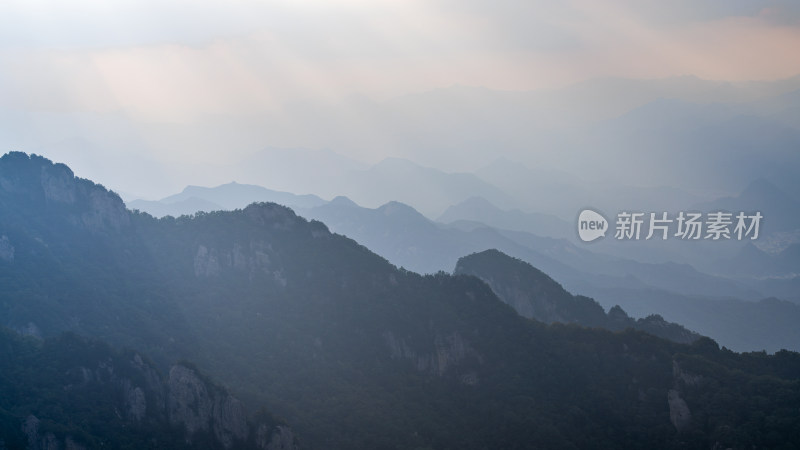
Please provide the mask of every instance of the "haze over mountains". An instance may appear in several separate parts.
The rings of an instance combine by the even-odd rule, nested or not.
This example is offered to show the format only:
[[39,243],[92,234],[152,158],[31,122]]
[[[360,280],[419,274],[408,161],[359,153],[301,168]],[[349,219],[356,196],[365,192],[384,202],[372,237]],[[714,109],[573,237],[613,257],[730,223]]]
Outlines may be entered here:
[[[764,179],[751,183],[740,195],[692,204],[684,210],[754,211],[756,205],[762,205],[766,217],[758,240],[719,242],[671,240],[620,242],[610,237],[589,246],[576,240],[573,219],[568,221],[552,215],[501,209],[484,198],[472,197],[450,206],[436,223],[406,204],[393,201],[377,208],[365,208],[345,197],[337,197],[328,203],[316,198],[313,206],[302,206],[302,197],[285,195],[279,198],[269,191],[233,184],[205,191],[198,199],[208,201],[218,194],[210,194],[218,190],[227,192],[229,209],[243,207],[253,200],[274,200],[293,207],[301,215],[323,221],[334,231],[351,237],[399,266],[422,273],[450,272],[463,255],[490,249],[497,249],[528,262],[552,276],[573,292],[596,298],[606,310],[618,304],[635,317],[657,314],[719,340],[723,345],[739,350],[797,348],[800,337],[793,322],[800,317],[800,306],[786,301],[798,302],[797,289],[800,264],[793,254],[798,233],[791,230],[800,209],[781,208],[790,197]],[[442,175],[434,178],[439,182],[426,184],[428,191],[454,192],[452,178]],[[147,213],[179,215],[187,211],[161,204],[158,208],[141,207]],[[393,178],[389,172],[382,180],[389,185],[403,177]],[[517,172],[528,173],[523,166],[517,165]],[[402,167],[421,169],[406,162]],[[781,300],[760,301],[774,296]],[[437,174],[434,169],[426,169],[428,174]],[[684,201],[694,201],[695,197],[684,197]],[[131,202],[130,207],[146,204]],[[773,251],[768,253],[753,244]]]
[[0,450],[179,449],[231,450],[372,449],[378,450],[549,449],[800,449],[800,87],[800,3],[795,0],[733,1],[303,0],[12,1],[0,2]]
[[[330,232],[324,223],[306,219],[275,203],[254,203],[240,210],[161,219],[125,209],[120,197],[89,181],[75,177],[69,168],[37,156],[9,152],[0,159],[0,228],[2,234],[0,310],[4,325],[30,338],[3,332],[3,348],[24,357],[5,359],[4,386],[30,388],[24,373],[31,370],[47,389],[26,394],[27,402],[0,405],[4,443],[52,441],[83,446],[122,439],[141,440],[151,427],[154,445],[183,437],[188,447],[232,448],[242,441],[261,449],[320,448],[469,448],[570,445],[575,447],[717,445],[775,446],[783,442],[797,442],[800,419],[796,409],[800,360],[796,352],[737,354],[661,320],[636,321],[637,327],[671,329],[694,343],[680,344],[635,330],[617,331],[544,323],[522,317],[496,295],[522,290],[528,300],[558,315],[543,320],[602,320],[601,327],[628,320],[618,307],[606,314],[589,299],[573,297],[536,269],[495,251],[462,259],[459,271],[476,270],[495,287],[466,274],[422,276],[396,267],[353,240]],[[71,411],[70,397],[83,389],[108,395],[92,399],[101,409],[80,411],[80,422],[69,422],[62,411]],[[142,410],[153,412],[142,426],[126,415],[107,427],[93,411]],[[66,330],[137,350],[155,362],[138,364],[135,353],[117,351],[81,338],[57,337]],[[39,370],[49,352],[60,352],[59,370]],[[408,206],[393,203],[383,210],[390,216],[412,217]],[[167,410],[160,409],[158,386],[167,378]],[[498,269],[498,260],[516,267],[517,280],[500,278],[514,272]],[[172,367],[168,378],[157,374],[180,359],[193,361]],[[204,372],[232,390],[232,397],[204,376]],[[151,385],[138,373],[156,371]],[[322,206],[352,204],[343,199]]]
[[[525,92],[507,92],[475,87],[451,87],[379,101],[356,97],[331,105],[311,103],[287,112],[288,116],[224,120],[205,119],[205,126],[181,126],[177,124],[143,124],[125,116],[3,110],[0,115],[10,126],[3,132],[8,146],[35,151],[68,163],[73,168],[135,197],[161,198],[190,185],[214,186],[234,180],[278,190],[330,198],[343,194],[366,206],[378,206],[394,199],[410,203],[420,210],[438,217],[450,204],[435,206],[371,192],[373,185],[349,184],[353,172],[363,171],[385,158],[401,158],[448,173],[478,173],[499,158],[520,162],[542,174],[564,174],[588,184],[599,182],[621,194],[642,195],[624,187],[676,189],[707,200],[740,192],[754,179],[765,178],[798,199],[800,192],[793,181],[800,124],[795,121],[800,77],[770,82],[734,83],[703,80],[689,76],[649,80],[610,78],[593,80],[560,89]],[[513,196],[514,203],[497,206],[562,215],[573,214],[574,205],[558,211],[558,202],[543,198],[536,175],[519,184],[514,173],[499,171],[519,188],[515,191],[493,179],[486,180]],[[161,155],[179,143],[195,156],[165,160]],[[153,178],[144,187],[131,172],[132,168]],[[648,196],[652,208],[662,209],[658,195]],[[213,155],[220,149],[226,149],[226,159],[215,161]],[[496,201],[478,190],[463,197],[480,196]],[[571,188],[595,189],[566,182]],[[596,200],[580,198],[585,206]],[[560,192],[551,188],[550,197]]]
[[129,201],[126,205],[132,209],[138,209],[158,217],[169,215],[175,216],[188,215],[201,211],[229,210],[241,208],[251,203],[268,201],[296,208],[309,208],[323,204],[326,202],[315,195],[296,195],[284,192],[274,191],[256,185],[243,185],[233,182],[213,188],[194,186],[188,186],[182,192],[157,201],[149,201],[140,199]]
[[[433,220],[441,217],[450,208],[479,196],[503,211],[551,215],[571,223],[581,208],[592,207],[611,215],[619,211],[667,212],[723,207],[716,200],[744,195],[750,199],[738,205],[751,211],[757,205],[770,211],[764,222],[764,236],[756,244],[773,245],[774,252],[798,241],[796,207],[800,194],[795,175],[800,169],[796,148],[800,145],[800,123],[791,122],[791,112],[799,108],[800,78],[758,83],[723,83],[687,77],[645,81],[609,78],[549,92],[507,93],[476,88],[454,87],[371,104],[363,130],[377,129],[398,139],[380,149],[393,152],[366,164],[344,154],[354,148],[329,142],[312,150],[294,147],[254,150],[239,159],[218,164],[195,161],[172,172],[171,182],[188,181],[151,198],[163,198],[190,185],[213,186],[234,181],[297,194],[313,194],[327,200],[343,195],[363,206],[375,208],[394,200],[408,204]],[[718,261],[733,258],[742,248],[738,245],[681,245],[674,240],[611,246],[607,240],[598,244],[605,252],[649,262],[674,261],[699,265],[708,272]],[[525,230],[557,237],[570,237],[553,224]],[[542,125],[545,116],[556,118],[559,114],[570,115],[567,125]],[[60,152],[61,159],[75,159],[84,141],[71,152]],[[490,224],[516,230],[524,225],[495,222]],[[395,133],[391,130],[402,123],[409,130]],[[338,129],[329,124],[314,130]],[[353,107],[366,108],[363,98]],[[444,160],[432,161],[424,155],[433,155]],[[372,120],[381,124],[367,127]]]
[[632,320],[617,304],[606,313],[600,305],[591,298],[571,295],[562,286],[542,272],[522,261],[508,256],[496,250],[488,250],[460,258],[453,273],[476,276],[488,284],[501,300],[510,305],[521,315],[547,323],[574,323],[583,326],[619,330],[630,328],[642,330],[654,335],[677,342],[691,343],[700,338],[699,334],[690,331],[679,325],[665,322],[660,316],[651,315],[643,319]]

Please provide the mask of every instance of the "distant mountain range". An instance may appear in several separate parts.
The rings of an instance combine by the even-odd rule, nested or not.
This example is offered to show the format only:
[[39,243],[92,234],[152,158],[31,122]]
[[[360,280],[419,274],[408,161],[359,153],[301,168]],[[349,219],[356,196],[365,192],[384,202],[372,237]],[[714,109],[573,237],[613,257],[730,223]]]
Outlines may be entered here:
[[571,224],[553,215],[538,213],[526,213],[517,209],[506,211],[500,209],[487,200],[481,197],[471,197],[465,201],[449,207],[443,214],[436,219],[439,223],[450,224],[460,221],[477,222],[496,228],[517,231],[526,231],[541,236],[564,238],[572,238],[575,232]]
[[[364,208],[346,197],[338,197],[330,202],[307,208],[295,208],[300,215],[325,222],[332,231],[349,236],[396,265],[421,273],[451,272],[461,256],[490,249],[497,249],[531,264],[549,274],[572,291],[595,298],[606,309],[618,304],[635,317],[658,314],[671,321],[686,325],[691,323],[691,329],[719,340],[724,345],[737,350],[748,350],[796,348],[793,326],[776,318],[776,326],[770,330],[751,326],[750,314],[766,317],[773,314],[800,319],[800,306],[788,305],[782,309],[765,307],[759,312],[750,311],[760,308],[757,303],[742,303],[734,299],[759,300],[771,295],[792,300],[793,287],[786,281],[762,281],[748,278],[778,266],[792,268],[793,260],[788,254],[781,259],[763,254],[763,261],[745,256],[727,258],[726,262],[715,265],[720,275],[747,275],[743,280],[706,274],[689,265],[669,262],[647,263],[602,253],[615,242],[589,248],[566,240],[543,237],[529,232],[509,230],[503,227],[551,229],[555,234],[559,223],[570,229],[564,234],[572,234],[571,226],[555,217],[502,210],[484,199],[473,199],[452,207],[444,218],[464,217],[447,226],[430,220],[408,205],[393,201],[376,209]],[[718,248],[677,242],[685,258],[704,252],[713,259]],[[217,199],[217,193],[203,198]],[[719,313],[730,309],[729,316]],[[769,266],[758,262],[771,261]]]
[[[798,349],[799,336],[791,321],[800,320],[800,304],[781,302],[779,308],[753,302],[767,297],[757,289],[765,287],[771,292],[792,292],[792,286],[757,284],[703,273],[686,264],[666,263],[644,263],[594,252],[564,240],[544,238],[525,232],[492,229],[479,223],[470,225],[462,223],[456,229],[431,222],[408,205],[392,203],[376,209],[361,208],[349,201],[341,199],[300,213],[305,216],[323,221],[334,231],[353,238],[395,264],[413,270],[430,273],[452,270],[461,255],[496,249],[529,263],[550,275],[572,291],[595,298],[606,309],[618,304],[635,317],[659,314],[669,321],[676,322],[704,335],[712,336],[724,345],[737,350],[779,350],[783,348]],[[761,317],[767,322],[774,314],[773,327],[763,327],[751,321],[750,317]]]
[[128,202],[127,206],[132,209],[138,209],[159,218],[168,215],[176,217],[193,214],[199,211],[207,212],[221,210],[230,210],[242,208],[254,202],[273,202],[295,208],[308,208],[325,204],[324,200],[314,195],[297,195],[285,192],[275,191],[258,186],[232,182],[212,188],[195,186],[188,186],[181,193],[169,196],[158,201],[134,200]]
[[[661,203],[684,207],[692,196],[692,204],[740,192],[752,181],[763,177],[796,199],[800,199],[800,185],[795,181],[798,167],[797,147],[800,130],[800,77],[764,82],[722,82],[683,76],[651,80],[600,78],[557,89],[529,92],[497,91],[481,87],[454,86],[379,101],[356,95],[334,104],[299,104],[279,115],[235,120],[207,116],[194,126],[141,123],[126,115],[14,110],[0,107],[7,145],[69,162],[73,168],[121,192],[131,192],[152,200],[189,184],[212,186],[233,180],[293,193],[312,193],[327,199],[343,194],[363,205],[376,207],[394,199],[408,203],[433,219],[450,206],[477,194],[502,208],[554,214],[569,220],[580,206],[601,207],[592,196],[598,184],[605,185],[602,194],[624,194],[647,201],[648,207],[662,209]],[[463,192],[443,205],[425,204],[416,199],[377,195],[382,186],[349,180],[384,158],[401,158],[448,173],[472,173],[510,196],[514,203],[506,204],[481,192]],[[531,177],[518,176],[522,172],[490,167],[498,158],[532,169]],[[226,146],[238,149],[223,161],[198,162],[191,154],[215,155]],[[187,148],[184,158],[167,161],[158,158],[180,142]],[[346,186],[379,189],[375,192],[349,192]],[[141,184],[141,173],[148,173],[147,186]],[[566,197],[577,201],[578,206],[560,201]],[[615,197],[596,195],[610,204]],[[650,188],[664,191],[643,195]]]
[[470,173],[448,173],[435,169],[424,167],[404,159],[391,158],[384,160],[365,171],[351,173],[342,180],[343,188],[338,192],[353,199],[359,204],[379,206],[389,201],[395,201],[415,205],[426,217],[436,217],[451,205],[465,200],[471,196],[478,196],[488,199],[497,205],[506,206],[513,204],[511,198],[501,190]]
[[797,230],[800,225],[800,202],[765,179],[757,179],[749,184],[740,194],[734,197],[723,197],[710,202],[695,204],[694,209],[705,211],[723,211],[735,213],[742,212],[752,213],[761,212],[764,218],[761,230],[762,235],[768,235],[773,233]]
[[[159,219],[126,209],[118,196],[41,157],[12,152],[0,158],[0,318],[6,328],[0,350],[22,358],[1,358],[0,438],[11,445],[30,437],[89,447],[105,432],[116,446],[127,436],[169,439],[197,429],[196,440],[224,437],[208,448],[234,448],[222,424],[253,424],[233,430],[262,448],[356,448],[687,447],[775,447],[782,444],[798,445],[800,356],[793,352],[737,354],[704,337],[683,345],[638,330],[613,331],[556,323],[550,325],[520,316],[476,276],[441,273],[424,276],[398,268],[351,239],[330,232],[325,224],[297,216],[291,209],[272,203],[254,203],[242,209]],[[176,421],[159,435],[125,421],[132,409],[115,393],[132,392],[128,402],[138,406],[143,395],[153,418],[162,411],[131,366],[137,353],[151,356],[153,368],[169,371],[166,394],[181,393],[166,411],[179,410],[188,421]],[[545,303],[562,312],[576,303],[530,266],[521,264],[520,280],[498,290],[531,287],[531,301],[552,294]],[[414,218],[410,207],[393,203],[376,211],[397,221]],[[286,422],[261,421],[259,411],[263,406]],[[97,339],[136,350],[121,352],[94,343]],[[96,374],[115,373],[114,381],[87,381]],[[228,387],[233,397],[222,394],[206,376]],[[92,337],[75,339],[58,335],[66,331]],[[243,412],[253,419],[231,421]],[[342,199],[331,203],[354,208]],[[187,358],[197,366],[176,363]],[[616,308],[606,318],[619,317]]]

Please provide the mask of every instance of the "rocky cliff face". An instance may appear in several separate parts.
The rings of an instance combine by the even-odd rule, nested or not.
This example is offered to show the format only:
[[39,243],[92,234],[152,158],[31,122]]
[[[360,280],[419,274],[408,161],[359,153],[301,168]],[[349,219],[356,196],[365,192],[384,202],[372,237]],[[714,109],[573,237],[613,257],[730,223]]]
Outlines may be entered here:
[[14,259],[15,249],[11,244],[7,236],[4,235],[0,237],[0,260],[7,262],[13,262]]
[[193,263],[195,276],[199,278],[218,277],[224,270],[230,270],[247,273],[251,279],[257,276],[265,275],[273,280],[279,286],[285,287],[287,282],[282,269],[276,262],[277,254],[269,243],[255,240],[245,243],[235,242],[231,246],[217,247],[210,244],[198,244]]
[[236,442],[243,442],[247,439],[248,427],[245,411],[241,402],[225,392],[208,385],[200,379],[193,369],[179,365],[171,367],[168,380],[168,391],[167,412],[170,422],[176,425],[184,427],[188,440],[199,431],[211,431],[218,441],[226,448],[230,448]]
[[[77,398],[101,398],[112,403],[113,415],[101,420],[107,430],[118,426],[134,430],[156,429],[163,430],[170,427],[183,436],[182,442],[191,449],[202,438],[202,448],[284,450],[297,449],[297,441],[291,429],[284,425],[277,425],[270,420],[250,421],[242,402],[205,378],[194,369],[182,364],[174,365],[165,379],[153,366],[136,353],[129,355],[103,358],[87,365],[85,360],[72,366],[64,373],[62,386],[58,390]],[[54,423],[53,418],[28,414],[20,425],[28,450],[79,450],[96,446],[98,441],[85,441],[86,435],[80,432],[63,431],[74,425]],[[120,443],[110,442],[103,444],[114,446]],[[41,426],[46,419],[47,427]],[[0,441],[0,450],[5,445]]]
[[66,165],[53,163],[43,157],[16,152],[12,152],[3,156],[0,166],[0,197],[7,196],[14,197],[17,201],[21,195],[28,205],[41,205],[50,210],[65,213],[66,220],[71,224],[93,232],[98,232],[111,230],[118,231],[130,225],[130,214],[119,196],[90,181],[76,177]]
[[40,420],[33,415],[29,415],[23,422],[22,429],[27,439],[27,450],[85,450],[86,447],[75,442],[71,436],[67,436],[62,439],[58,438],[53,432],[40,432]]
[[454,371],[463,385],[478,385],[478,375],[472,370],[463,370],[459,367],[462,362],[469,359],[479,364],[483,364],[483,356],[478,353],[460,333],[454,332],[447,334],[437,334],[433,340],[431,347],[427,351],[414,349],[403,338],[398,338],[390,331],[385,331],[382,335],[393,359],[404,359],[410,361],[418,371],[441,377],[450,371]]
[[679,432],[685,431],[691,427],[692,417],[691,411],[687,403],[682,396],[683,389],[699,386],[703,383],[703,377],[686,371],[681,366],[675,359],[672,363],[673,369],[673,388],[668,391],[667,399],[671,422]]
[[[259,231],[256,235],[244,232],[233,241],[216,239],[215,234],[197,243],[192,250],[193,254],[192,266],[196,278],[213,278],[228,273],[245,273],[252,279],[258,278],[272,280],[276,286],[286,287],[288,282],[282,263],[282,256],[270,238],[280,239],[288,234],[301,233],[301,238],[320,239],[331,238],[331,233],[323,223],[312,221],[308,223],[288,208],[280,205],[268,203],[255,203],[244,208],[242,216],[248,224],[244,227]],[[203,213],[197,217],[203,220]]]
[[256,432],[256,445],[259,450],[298,450],[297,441],[290,427],[283,426],[278,426],[274,429],[271,429],[265,425],[260,425]]

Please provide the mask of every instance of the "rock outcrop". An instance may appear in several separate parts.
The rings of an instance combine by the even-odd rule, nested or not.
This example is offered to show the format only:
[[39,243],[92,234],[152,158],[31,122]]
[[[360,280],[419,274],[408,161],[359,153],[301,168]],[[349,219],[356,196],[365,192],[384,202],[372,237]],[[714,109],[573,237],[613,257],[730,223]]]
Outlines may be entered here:
[[194,275],[199,278],[216,277],[226,270],[247,273],[250,278],[260,275],[265,275],[274,280],[276,284],[285,287],[286,281],[282,270],[276,262],[277,254],[269,243],[262,241],[252,241],[247,244],[236,242],[229,246],[216,246],[199,244],[193,260]]
[[[207,380],[193,368],[182,363],[172,366],[166,379],[136,352],[123,358],[111,357],[97,361],[93,366],[77,365],[66,371],[62,391],[79,396],[94,395],[99,392],[115,400],[113,421],[124,427],[139,427],[151,424],[162,430],[166,424],[183,435],[183,441],[191,446],[201,434],[204,448],[251,448],[285,450],[297,448],[296,438],[288,426],[276,424],[271,420],[250,420],[242,402],[220,387]],[[84,449],[85,445],[78,437],[56,431],[59,427],[41,427],[42,421],[34,415],[29,415],[21,422],[21,430],[27,441],[27,448],[33,450],[47,450]],[[209,437],[213,445],[209,447]]]
[[2,169],[0,169],[0,197],[7,195],[12,197],[23,196],[26,203],[30,205],[43,205],[46,209],[63,213],[67,221],[73,225],[93,232],[118,231],[130,225],[130,215],[120,197],[102,186],[75,176],[71,169],[63,164],[55,164],[44,157],[17,152],[10,152],[2,157]]
[[15,248],[11,244],[7,236],[4,235],[0,237],[0,260],[7,262],[14,262]]
[[225,448],[230,448],[236,442],[245,442],[248,432],[248,425],[243,405],[240,401],[223,391],[208,385],[198,377],[197,373],[193,369],[180,365],[176,365],[171,368],[168,381],[168,399],[167,403],[169,420],[173,424],[184,427],[188,439],[198,432],[210,430]]
[[691,413],[687,404],[681,397],[679,391],[672,389],[668,391],[667,399],[669,407],[670,419],[671,422],[679,432],[686,430],[689,426],[691,422]]
[[202,244],[198,246],[193,262],[194,273],[197,278],[204,278],[219,277],[224,271],[245,272],[251,280],[258,277],[264,277],[276,286],[283,288],[287,287],[287,279],[283,269],[275,262],[277,255],[270,245],[262,241],[252,241],[246,246],[235,242],[231,247],[223,248],[208,247]]
[[677,360],[672,360],[673,378],[673,389],[668,390],[667,400],[669,408],[671,422],[680,433],[691,426],[692,415],[688,405],[681,395],[683,389],[699,386],[703,381],[703,377],[688,372],[683,369]]
[[271,429],[265,425],[260,425],[256,432],[256,445],[259,450],[298,450],[297,441],[290,427],[280,426]]
[[35,415],[29,415],[24,421],[22,425],[22,430],[26,437],[28,445],[26,450],[86,450],[86,446],[76,443],[73,437],[69,436],[59,439],[53,432],[40,432],[40,421]]
[[[469,358],[479,364],[483,363],[483,358],[458,331],[447,334],[437,334],[434,338],[430,350],[417,350],[408,345],[405,339],[399,339],[390,331],[385,331],[382,335],[393,359],[404,359],[412,362],[417,370],[421,372],[427,372],[435,376],[444,376],[448,371],[457,369],[460,364]],[[478,385],[478,374],[472,370],[462,373],[456,375],[464,385]]]

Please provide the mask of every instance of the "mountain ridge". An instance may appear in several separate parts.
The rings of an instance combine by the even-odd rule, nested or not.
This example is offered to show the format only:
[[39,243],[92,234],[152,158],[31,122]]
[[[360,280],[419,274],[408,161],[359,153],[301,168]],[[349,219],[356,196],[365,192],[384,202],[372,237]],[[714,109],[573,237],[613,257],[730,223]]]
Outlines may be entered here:
[[631,319],[619,305],[614,305],[607,314],[600,304],[588,297],[570,294],[562,285],[531,265],[517,258],[513,258],[499,251],[493,249],[459,258],[454,273],[472,275],[476,276],[488,284],[500,299],[514,308],[520,315],[547,323],[561,322],[566,324],[573,323],[583,326],[619,330],[630,328],[638,329],[675,342],[691,343],[699,339],[700,335],[674,323],[666,322],[662,317],[652,314],[642,319]]
[[[602,447],[707,446],[775,446],[777,436],[799,443],[800,416],[791,406],[800,391],[800,355],[790,352],[736,354],[703,337],[690,345],[674,343],[636,330],[614,332],[569,325],[548,325],[521,317],[477,277],[442,273],[424,276],[398,268],[353,240],[330,232],[325,224],[297,216],[289,207],[260,202],[241,209],[158,219],[146,214],[122,210],[128,222],[117,229],[102,216],[99,231],[92,221],[72,220],[93,209],[91,195],[79,196],[81,203],[47,202],[41,188],[42,173],[57,169],[47,160],[20,156],[16,165],[0,158],[0,178],[12,170],[23,175],[37,202],[0,188],[0,231],[14,248],[13,260],[0,260],[0,317],[22,324],[34,322],[45,339],[66,329],[147,352],[158,363],[186,357],[215,379],[284,418],[307,446],[318,448],[426,448]],[[81,182],[72,177],[52,198],[59,199],[66,192],[80,192]]]

